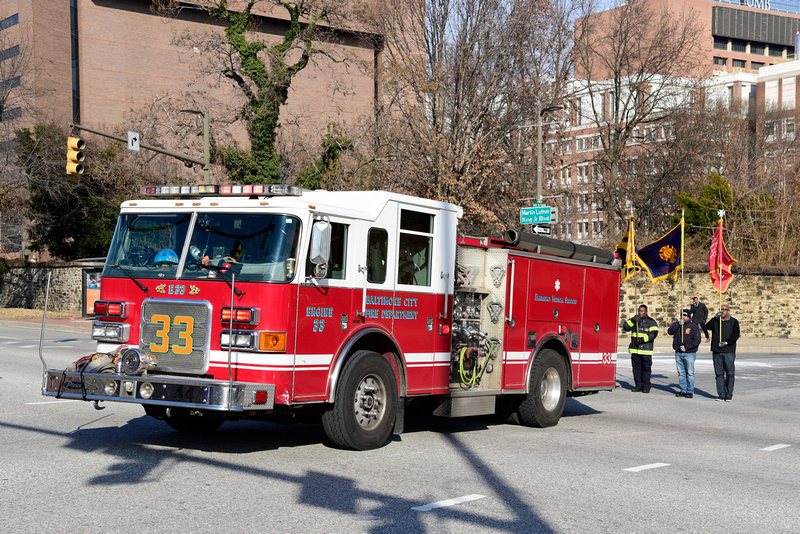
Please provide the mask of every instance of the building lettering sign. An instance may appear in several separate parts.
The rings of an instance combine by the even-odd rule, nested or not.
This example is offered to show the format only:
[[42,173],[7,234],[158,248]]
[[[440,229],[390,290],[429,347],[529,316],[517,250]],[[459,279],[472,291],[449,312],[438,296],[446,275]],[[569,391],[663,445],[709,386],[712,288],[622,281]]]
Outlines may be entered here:
[[770,10],[771,8],[770,4],[770,0],[742,0],[741,4],[747,7],[765,10]]

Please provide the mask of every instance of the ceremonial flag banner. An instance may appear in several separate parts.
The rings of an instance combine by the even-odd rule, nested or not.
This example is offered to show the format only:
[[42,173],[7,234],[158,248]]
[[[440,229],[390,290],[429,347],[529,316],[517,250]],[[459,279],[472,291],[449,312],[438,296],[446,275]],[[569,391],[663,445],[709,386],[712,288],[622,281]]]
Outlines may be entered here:
[[627,231],[616,248],[617,256],[622,260],[622,280],[625,280],[640,270],[639,266],[635,264],[636,253],[634,243],[635,234],[632,217],[630,217]]
[[647,272],[653,282],[667,277],[672,274],[677,275],[677,271],[683,267],[682,245],[683,229],[683,219],[679,224],[657,241],[637,251],[638,261]]
[[709,269],[714,288],[718,291],[725,293],[733,277],[731,270],[732,264],[735,261],[728,252],[723,239],[723,220],[719,219],[718,227],[713,237],[709,254]]

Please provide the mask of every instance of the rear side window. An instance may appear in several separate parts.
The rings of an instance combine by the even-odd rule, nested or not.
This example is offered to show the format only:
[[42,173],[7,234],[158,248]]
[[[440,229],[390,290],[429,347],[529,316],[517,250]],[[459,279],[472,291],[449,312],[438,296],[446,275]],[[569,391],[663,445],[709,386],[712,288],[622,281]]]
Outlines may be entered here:
[[401,210],[397,279],[397,283],[406,285],[431,286],[431,259],[433,242],[433,232],[434,216],[430,214],[408,210]]

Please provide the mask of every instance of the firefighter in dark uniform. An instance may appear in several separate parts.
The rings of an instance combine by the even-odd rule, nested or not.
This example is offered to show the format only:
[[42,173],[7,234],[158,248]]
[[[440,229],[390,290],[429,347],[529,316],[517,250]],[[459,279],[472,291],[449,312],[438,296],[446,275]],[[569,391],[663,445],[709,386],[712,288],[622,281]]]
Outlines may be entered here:
[[633,392],[649,393],[651,388],[651,372],[654,341],[658,333],[658,327],[656,321],[647,315],[647,306],[643,304],[638,307],[638,314],[632,317],[622,325],[624,331],[631,332],[631,340],[628,350],[631,356],[633,375],[635,386]]

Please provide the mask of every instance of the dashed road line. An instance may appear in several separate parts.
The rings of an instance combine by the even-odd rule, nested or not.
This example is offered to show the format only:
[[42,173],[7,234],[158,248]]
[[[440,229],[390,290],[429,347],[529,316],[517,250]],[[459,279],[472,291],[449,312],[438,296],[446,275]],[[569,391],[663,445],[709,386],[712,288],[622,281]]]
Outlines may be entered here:
[[414,507],[410,508],[413,510],[420,511],[429,511],[437,508],[453,506],[454,505],[480,499],[487,497],[483,495],[473,494],[466,496],[440,501],[422,506]]
[[635,467],[628,468],[624,468],[623,471],[636,472],[669,466],[672,464],[662,463],[654,463]]
[[769,452],[778,450],[792,446],[788,444],[777,444],[775,445],[769,446],[758,450],[765,451],[769,451]]

